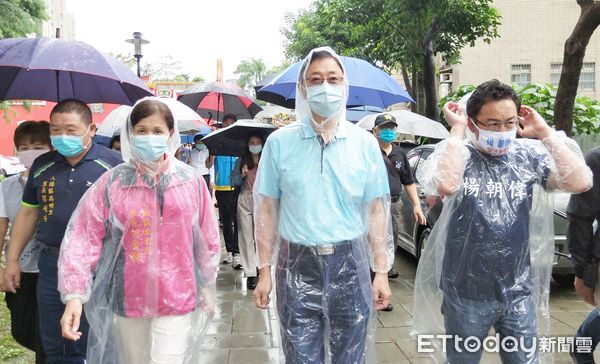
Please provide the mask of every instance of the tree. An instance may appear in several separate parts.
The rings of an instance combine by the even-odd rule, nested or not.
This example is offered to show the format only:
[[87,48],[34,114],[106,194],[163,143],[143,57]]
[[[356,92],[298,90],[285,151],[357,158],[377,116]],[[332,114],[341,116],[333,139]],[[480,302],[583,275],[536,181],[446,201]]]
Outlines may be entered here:
[[123,63],[124,64],[129,68],[132,68],[135,64],[136,66],[136,60],[131,53],[124,54],[122,53],[115,54],[111,53],[108,53],[112,56]]
[[250,58],[249,60],[244,60],[235,68],[234,74],[239,75],[237,83],[241,88],[246,89],[251,86],[257,84],[264,76],[266,74],[267,68],[263,60],[259,59]]
[[7,38],[22,37],[32,33],[40,33],[42,21],[47,18],[46,14],[45,3],[43,0],[0,0],[0,33],[0,38]]
[[600,1],[596,0],[577,0],[577,4],[580,6],[581,10],[580,16],[573,31],[565,43],[564,51],[563,64],[554,107],[554,115],[556,122],[556,128],[570,135],[573,127],[573,116],[577,93],[579,79],[587,45],[592,35],[600,24]]
[[152,63],[146,64],[142,73],[150,76],[152,80],[161,81],[170,81],[175,80],[176,76],[181,74],[179,72],[182,67],[181,61],[177,60],[170,56],[162,56],[157,61]]
[[[473,45],[475,40],[480,38],[489,43],[491,39],[498,36],[497,32],[500,16],[497,10],[491,6],[492,0],[373,0],[369,1],[355,0],[319,0],[305,13],[288,16],[288,21],[294,21],[282,32],[287,39],[286,50],[288,56],[300,56],[316,46],[329,45],[341,54],[363,58],[389,71],[393,69],[401,69],[407,87],[418,103],[425,104],[425,114],[432,119],[438,119],[435,60],[435,54],[441,54],[446,63],[456,63],[460,55],[460,49],[467,45]],[[371,14],[368,18],[363,14]]]
[[198,82],[202,83],[206,81],[205,80],[202,76],[196,76],[192,78],[192,82]]

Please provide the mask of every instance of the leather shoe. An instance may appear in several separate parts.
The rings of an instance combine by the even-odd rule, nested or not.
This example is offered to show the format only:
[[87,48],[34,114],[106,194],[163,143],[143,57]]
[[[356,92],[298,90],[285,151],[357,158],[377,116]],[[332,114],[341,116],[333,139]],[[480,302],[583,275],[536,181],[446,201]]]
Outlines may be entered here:
[[247,280],[247,288],[252,290],[256,288],[258,280],[258,277],[248,277]]
[[387,307],[386,307],[382,309],[381,310],[381,311],[390,312],[393,310],[393,306],[392,304],[388,304]]
[[395,271],[392,269],[391,268],[388,272],[388,279],[395,279],[399,277],[399,273]]

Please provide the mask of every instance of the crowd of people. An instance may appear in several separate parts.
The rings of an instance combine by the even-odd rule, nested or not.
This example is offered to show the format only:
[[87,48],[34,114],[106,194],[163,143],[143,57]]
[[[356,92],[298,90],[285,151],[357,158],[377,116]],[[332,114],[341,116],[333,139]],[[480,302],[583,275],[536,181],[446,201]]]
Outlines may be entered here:
[[[394,143],[398,121],[388,113],[377,116],[371,134],[345,120],[349,89],[343,62],[329,47],[313,49],[302,64],[296,85],[296,122],[273,132],[268,138],[249,133],[242,156],[212,155],[197,134],[191,149],[182,150],[177,124],[169,107],[158,98],[143,98],[135,104],[124,128],[108,149],[91,141],[96,131],[88,105],[72,98],[58,102],[47,121],[21,123],[13,134],[17,155],[27,170],[0,183],[0,241],[11,227],[2,285],[11,314],[12,334],[19,343],[36,352],[36,363],[190,363],[197,359],[199,342],[215,312],[215,285],[219,262],[243,271],[258,308],[270,307],[273,285],[283,354],[287,363],[372,363],[375,359],[375,318],[378,310],[391,311],[389,280],[399,277],[393,268],[402,209],[411,209],[417,223],[427,224],[406,153]],[[492,326],[501,337],[516,337],[530,344],[539,332],[538,314],[548,296],[552,243],[543,227],[551,211],[545,193],[557,189],[573,193],[568,212],[570,220],[568,236],[577,276],[574,286],[587,303],[598,304],[599,230],[592,227],[600,215],[600,153],[597,147],[585,159],[576,143],[561,132],[554,131],[534,109],[523,105],[510,87],[494,80],[479,85],[464,106],[450,101],[443,109],[451,128],[450,137],[437,144],[419,181],[430,194],[444,196],[443,209],[419,262],[415,284],[414,333],[452,335],[444,359],[450,363],[479,363],[483,351],[461,350],[459,338],[485,338]],[[600,340],[600,318],[595,308],[576,335],[593,338],[593,348]],[[503,363],[536,363],[539,357],[519,349],[499,351]],[[223,116],[224,128],[236,122],[235,114]],[[413,206],[403,206],[399,195],[406,193]],[[220,224],[226,251],[221,258]],[[590,357],[573,353],[579,363]],[[213,191],[219,213],[216,219]]]

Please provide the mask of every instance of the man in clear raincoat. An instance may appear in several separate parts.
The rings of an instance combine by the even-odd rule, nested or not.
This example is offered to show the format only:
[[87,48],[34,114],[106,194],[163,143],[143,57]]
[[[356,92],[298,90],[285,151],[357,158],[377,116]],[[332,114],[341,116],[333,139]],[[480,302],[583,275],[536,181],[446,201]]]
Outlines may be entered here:
[[[345,106],[348,96],[348,80],[340,58],[328,47],[314,49],[306,58],[299,73],[296,94],[296,122],[271,134],[264,148],[254,189],[256,237],[260,274],[254,297],[258,307],[267,308],[272,285],[270,265],[275,264],[276,307],[280,321],[282,347],[287,363],[356,363],[373,362],[373,332],[372,319],[376,309],[386,307],[391,294],[387,278],[394,253],[389,212],[389,190],[386,172],[376,138],[345,120]],[[370,279],[369,264],[376,273],[373,285]]]
[[[510,87],[493,80],[480,84],[467,101],[466,114],[456,102],[444,105],[444,115],[452,127],[450,137],[437,145],[419,179],[430,192],[444,197],[444,206],[418,267],[415,289],[414,335],[447,335],[431,342],[431,336],[420,336],[418,344],[421,349],[433,349],[437,358],[445,354],[447,363],[478,363],[485,348],[494,349],[493,342],[486,341],[489,329],[494,328],[499,345],[495,347],[504,363],[534,363],[538,361],[536,334],[547,335],[549,281],[552,263],[553,246],[552,209],[543,191],[559,189],[578,194],[592,185],[591,174],[576,143],[562,133],[552,130],[536,111],[520,104],[518,97]],[[544,189],[534,189],[538,184]]]
[[123,157],[127,162],[106,172],[83,196],[69,223],[62,243],[58,265],[58,288],[66,308],[61,321],[63,336],[71,341],[80,339],[78,328],[82,303],[86,304],[85,313],[90,323],[87,362],[93,364],[119,363],[126,364],[169,363],[195,363],[200,340],[210,316],[214,313],[214,296],[219,247],[219,235],[211,198],[203,178],[197,171],[174,157],[180,140],[176,122],[169,108],[157,98],[145,98],[134,105],[121,139]]

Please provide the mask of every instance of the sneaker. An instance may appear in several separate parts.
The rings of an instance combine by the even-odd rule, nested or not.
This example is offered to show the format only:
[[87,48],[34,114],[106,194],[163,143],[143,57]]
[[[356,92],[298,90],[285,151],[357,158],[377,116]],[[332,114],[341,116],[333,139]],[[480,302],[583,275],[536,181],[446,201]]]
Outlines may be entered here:
[[239,270],[243,269],[242,265],[241,264],[241,259],[239,254],[234,252],[232,260],[233,262],[233,268],[237,270]]
[[233,260],[233,257],[231,252],[228,252],[223,258],[222,263],[225,264],[231,264]]

